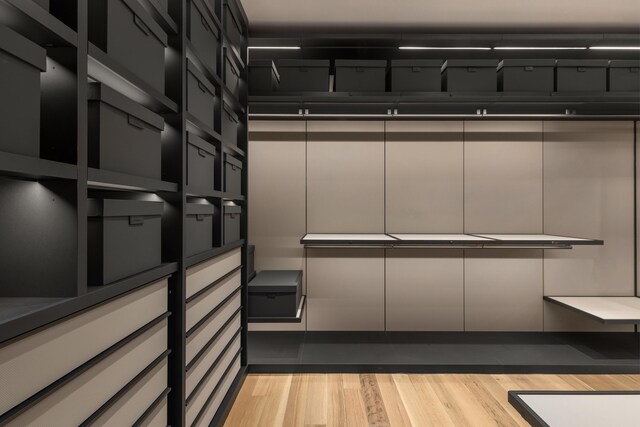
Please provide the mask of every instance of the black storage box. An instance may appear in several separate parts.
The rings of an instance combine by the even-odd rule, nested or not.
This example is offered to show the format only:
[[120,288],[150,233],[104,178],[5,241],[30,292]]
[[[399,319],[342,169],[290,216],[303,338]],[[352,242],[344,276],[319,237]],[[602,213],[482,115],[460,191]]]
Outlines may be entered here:
[[90,199],[88,209],[88,259],[89,285],[104,285],[156,267],[161,264],[161,218],[164,202],[110,199]]
[[162,179],[161,169],[162,165],[161,156],[161,133],[164,128],[164,119],[160,116],[103,84],[97,83],[90,83],[88,96],[89,102],[88,112],[89,124],[89,165],[94,168],[123,173],[156,179]]
[[252,60],[249,64],[249,88],[252,93],[271,92],[279,89],[280,77],[273,61],[271,60]]
[[286,59],[281,59],[277,61],[277,69],[280,74],[280,82],[279,91],[290,92],[329,92],[330,60],[308,60]]
[[556,61],[553,59],[541,59],[535,60],[525,59],[508,59],[500,62],[498,66],[498,80],[500,89],[505,92],[554,92],[554,79],[555,65]]
[[335,92],[385,92],[386,74],[386,60],[335,60]]
[[165,49],[168,40],[167,35],[157,22],[147,13],[137,0],[90,0],[89,5],[89,38],[91,42],[104,51],[115,61],[128,69],[159,92],[164,93],[165,89]]
[[232,156],[225,154],[224,160],[225,166],[225,187],[224,191],[231,194],[238,195],[242,194],[242,167],[243,169],[242,161]]
[[391,92],[441,92],[441,74],[442,60],[392,60],[390,68]]
[[227,49],[225,49],[225,74],[224,72],[225,79],[225,83],[230,92],[234,94],[234,96],[239,97],[239,85],[240,73],[239,69],[232,56],[232,53]]
[[213,246],[213,219],[215,210],[214,206],[209,204],[187,203],[186,208],[186,223],[185,227],[186,231],[186,247],[185,251],[187,256],[193,255],[210,250]]
[[190,10],[189,13],[188,36],[198,57],[206,67],[210,69],[213,74],[217,74],[217,60],[219,41],[219,31],[214,22],[207,7],[202,0],[192,0],[188,2]]
[[256,274],[255,269],[255,245],[253,245],[249,244],[247,248],[247,270],[248,280],[251,281]]
[[240,231],[241,225],[240,221],[242,212],[242,207],[235,205],[223,205],[224,215],[224,243],[225,245],[236,241],[240,239]]
[[225,30],[230,42],[239,55],[241,51],[242,41],[243,27],[239,18],[236,13],[229,4],[225,0],[224,9],[224,14]]
[[214,127],[215,109],[215,88],[203,74],[195,66],[191,61],[188,61],[187,70],[187,111],[213,131]]
[[215,182],[215,162],[216,150],[213,145],[192,133],[188,131],[187,136],[187,185],[192,189],[213,190]]
[[498,60],[480,59],[478,60],[448,60],[443,64],[442,69],[443,89],[448,92],[497,92],[497,72]]
[[0,115],[2,122],[0,129],[0,151],[29,156],[38,157],[40,152],[40,114],[41,94],[40,73],[46,71],[46,50],[5,26],[0,25]]
[[611,60],[609,67],[609,91],[615,92],[618,91],[625,91],[640,92],[640,60]]
[[228,104],[223,102],[222,123],[222,136],[224,143],[228,145],[237,146],[238,142],[238,129],[239,121],[238,117],[233,110]]
[[606,73],[608,64],[608,60],[557,60],[556,88],[557,92],[576,91],[606,92],[607,80]]
[[249,299],[248,304],[249,318],[289,318],[296,317],[302,294],[302,271],[298,270],[264,270],[259,272],[253,280],[249,283],[248,288]]

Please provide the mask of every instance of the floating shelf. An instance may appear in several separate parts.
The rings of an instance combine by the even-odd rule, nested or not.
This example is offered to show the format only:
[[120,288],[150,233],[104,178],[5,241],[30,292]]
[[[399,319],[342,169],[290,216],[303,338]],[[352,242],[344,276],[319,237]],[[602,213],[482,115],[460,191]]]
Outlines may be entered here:
[[90,188],[129,191],[158,192],[178,192],[178,185],[174,183],[162,181],[150,178],[141,177],[115,172],[102,170],[93,168],[88,168],[88,184]]
[[604,245],[602,240],[542,234],[412,234],[306,234],[299,242],[307,247],[381,247],[388,248],[392,247],[419,248],[428,247],[447,248],[531,248],[568,249],[575,245]]
[[40,180],[41,179],[64,179],[73,180],[77,179],[77,166],[75,165],[37,158],[4,152],[0,152],[0,173],[4,175],[9,175]]
[[600,297],[596,296],[592,297],[586,297],[582,296],[574,297],[557,297],[545,296],[544,300],[589,317],[602,323],[609,324],[640,324],[640,298],[636,297]]
[[249,323],[302,323],[302,316],[306,300],[306,296],[302,295],[295,317],[249,317],[248,320]]
[[103,51],[95,45],[89,43],[88,50],[88,76],[107,85],[137,102],[158,113],[174,113],[178,111],[176,103],[141,79],[123,66],[117,63]]
[[66,46],[77,47],[78,43],[78,38],[77,33],[50,14],[50,13],[32,0],[0,0],[0,24],[3,24],[28,37],[42,46]]

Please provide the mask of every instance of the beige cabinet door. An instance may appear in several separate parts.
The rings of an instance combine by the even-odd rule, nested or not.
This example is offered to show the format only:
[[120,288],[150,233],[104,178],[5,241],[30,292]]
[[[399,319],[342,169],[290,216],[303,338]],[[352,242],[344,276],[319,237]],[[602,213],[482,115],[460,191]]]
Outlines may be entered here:
[[463,249],[388,249],[386,253],[386,331],[464,331],[464,266]]
[[307,250],[307,270],[308,274],[307,287],[308,292],[307,309],[307,331],[384,331],[384,249],[352,249],[342,248],[332,249],[316,248]]
[[542,250],[472,249],[465,251],[465,331],[542,331],[543,326],[542,259]]
[[384,122],[370,121],[308,121],[307,126],[307,233],[384,233]]
[[386,140],[385,153],[386,157],[385,174],[386,196],[386,233],[461,233],[463,229],[463,121],[387,121],[385,136]]
[[[604,246],[575,247],[571,250],[545,250],[544,275],[545,295],[560,296],[632,296],[634,292],[634,122],[607,121],[550,121],[544,123],[544,185],[545,189],[544,206],[544,227],[546,233],[587,237],[604,239]],[[547,303],[545,307],[545,330],[603,330],[602,326],[585,319],[581,322],[575,322],[572,315],[565,310],[556,310]]]
[[511,121],[507,122],[495,121],[466,121],[464,137],[464,187],[465,200],[464,213],[465,221],[464,228],[467,233],[542,233],[542,199],[543,195],[542,178],[543,162],[542,141],[542,123],[538,121]]

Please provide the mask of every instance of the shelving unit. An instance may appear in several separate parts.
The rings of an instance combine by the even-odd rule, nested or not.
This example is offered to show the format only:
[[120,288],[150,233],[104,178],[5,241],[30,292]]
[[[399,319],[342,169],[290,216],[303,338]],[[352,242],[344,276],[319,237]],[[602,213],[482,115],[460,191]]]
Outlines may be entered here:
[[358,246],[390,248],[397,247],[411,247],[422,248],[426,247],[451,248],[532,248],[569,249],[575,245],[604,245],[602,240],[540,234],[307,234],[301,238],[300,243],[307,247],[351,247]]
[[[32,0],[0,0],[0,23],[45,48],[47,55],[47,71],[41,74],[42,95],[40,157],[0,152],[0,192],[4,205],[0,221],[0,230],[8,245],[4,245],[2,267],[5,278],[13,285],[4,287],[0,299],[0,349],[53,326],[64,319],[90,312],[109,302],[147,289],[149,284],[166,281],[167,312],[148,328],[166,324],[168,348],[159,357],[88,418],[88,422],[102,417],[143,378],[162,363],[167,363],[167,386],[140,417],[140,421],[165,411],[168,425],[185,425],[186,270],[236,251],[240,253],[238,272],[241,278],[237,294],[246,308],[246,214],[242,215],[240,240],[223,245],[224,222],[222,208],[224,198],[241,201],[245,214],[247,203],[247,162],[246,69],[241,68],[241,89],[236,97],[226,88],[222,63],[223,48],[227,43],[223,28],[223,1],[229,1],[246,23],[247,18],[237,0],[206,0],[221,35],[216,70],[203,68],[187,36],[186,0],[167,0],[167,10],[157,0],[134,0],[167,34],[164,90],[159,90],[100,48],[89,34],[91,0],[74,0],[53,6],[50,13]],[[89,241],[87,212],[88,199],[101,197],[138,201],[161,201],[165,203],[162,216],[161,263],[155,267],[103,286],[88,286],[88,248],[96,243]],[[161,116],[164,122],[161,138],[161,172],[158,179],[90,167],[89,120],[88,83],[101,83]],[[186,111],[186,86],[187,58],[193,61],[216,88],[217,98],[214,114],[214,128],[207,127]],[[226,409],[221,401],[235,392],[243,377],[246,364],[246,331],[240,334],[241,345],[233,365],[225,366],[225,375],[215,384],[198,419],[219,422]],[[186,204],[195,200],[215,206],[211,248],[194,255],[186,256]],[[187,186],[187,131],[199,135],[215,149],[215,180],[205,188]],[[223,194],[223,151],[243,162],[243,181],[241,194]],[[221,136],[222,100],[224,96],[239,115],[238,146],[233,146]],[[23,403],[0,415],[2,420],[16,416],[49,396],[41,393],[38,399]],[[76,378],[68,373],[55,382],[60,386]],[[246,34],[239,56],[247,58]],[[115,347],[104,353],[105,359],[117,351]],[[123,346],[138,338],[133,336],[118,345]],[[246,325],[246,312],[241,310],[242,325]],[[235,55],[238,65],[248,62]],[[82,369],[94,369],[95,365],[85,364]],[[241,367],[229,375],[236,362]]]

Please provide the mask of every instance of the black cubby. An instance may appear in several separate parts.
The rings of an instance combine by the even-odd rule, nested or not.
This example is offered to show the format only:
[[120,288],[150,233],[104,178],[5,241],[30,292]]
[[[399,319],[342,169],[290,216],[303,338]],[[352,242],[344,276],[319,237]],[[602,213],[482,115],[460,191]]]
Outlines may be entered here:
[[195,52],[203,64],[215,73],[218,65],[218,53],[220,49],[220,30],[211,12],[210,8],[205,5],[206,0],[188,0],[189,11],[188,18],[188,37],[193,45]]
[[185,252],[187,256],[192,256],[210,250],[213,246],[215,229],[214,224],[214,218],[216,209],[214,205],[207,203],[192,203],[186,204],[186,225],[185,230],[186,248]]

